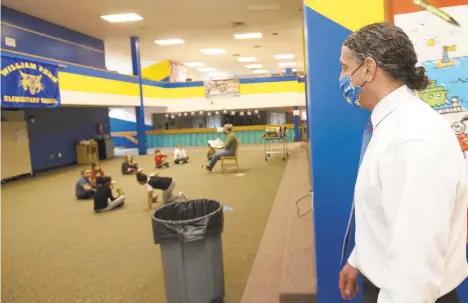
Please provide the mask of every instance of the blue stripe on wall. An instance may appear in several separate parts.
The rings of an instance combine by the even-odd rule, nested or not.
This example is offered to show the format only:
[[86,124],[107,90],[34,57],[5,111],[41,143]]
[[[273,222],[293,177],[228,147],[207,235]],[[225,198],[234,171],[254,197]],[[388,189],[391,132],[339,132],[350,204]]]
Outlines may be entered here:
[[297,81],[297,76],[293,75],[289,76],[284,76],[270,77],[250,78],[244,78],[240,79],[240,83],[243,84],[262,83],[278,82],[291,81]]
[[311,144],[314,216],[317,277],[317,298],[319,303],[333,303],[342,301],[337,285],[340,268],[341,247],[346,228],[353,197],[363,133],[368,117],[368,111],[354,109],[343,98],[339,89],[338,80],[341,69],[339,58],[343,41],[350,34],[349,30],[328,19],[305,6],[304,11],[306,24],[308,71],[307,69],[308,107],[308,116]]
[[104,51],[104,42],[101,40],[66,28],[49,22],[26,14],[2,5],[1,8],[1,20],[5,22],[42,33],[58,38],[87,46],[93,48]]
[[[89,45],[97,46],[101,52],[61,41],[9,26],[3,23],[1,24],[2,36],[12,38],[16,40],[16,47],[7,46],[3,38],[0,46],[4,49],[20,52],[63,61],[100,68],[105,68],[105,58],[103,42],[99,45],[92,41],[98,40],[41,20],[2,6],[2,21],[10,20],[12,24],[18,25],[37,32],[42,30],[46,30],[45,34],[76,43],[85,42]],[[74,41],[75,37],[78,41]]]

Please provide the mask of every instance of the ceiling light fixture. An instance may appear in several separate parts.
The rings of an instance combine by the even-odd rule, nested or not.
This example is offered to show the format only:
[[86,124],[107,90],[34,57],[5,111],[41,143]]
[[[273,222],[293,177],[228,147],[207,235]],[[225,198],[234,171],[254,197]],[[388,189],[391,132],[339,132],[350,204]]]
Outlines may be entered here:
[[285,67],[289,67],[297,65],[296,64],[296,62],[281,62],[280,61],[279,66]]
[[291,59],[295,58],[295,55],[293,54],[277,54],[279,55],[274,55],[274,58],[277,60],[287,59]]
[[123,22],[127,22],[138,21],[143,19],[142,17],[134,13],[123,13],[125,14],[121,14],[107,15],[101,16],[101,18],[109,22],[114,23]]
[[245,33],[241,34],[236,34],[234,35],[235,39],[250,39],[261,38],[264,36],[260,33]]
[[189,63],[184,63],[185,66],[190,67],[200,67],[205,66],[205,64],[200,62],[187,62]]
[[261,64],[249,64],[245,66],[246,68],[253,69],[258,69],[263,68],[263,65]]
[[255,62],[258,60],[254,57],[240,57],[236,59],[238,62]]
[[202,68],[198,68],[198,70],[204,72],[215,71],[215,68],[207,67],[200,67]]
[[179,39],[168,39],[166,40],[155,40],[155,43],[159,45],[171,45],[184,44],[185,42],[183,40]]
[[256,74],[265,74],[270,72],[267,70],[253,70],[253,73]]
[[205,54],[208,55],[215,55],[227,53],[226,52],[224,49],[216,48],[207,48],[205,49],[201,49],[200,51]]

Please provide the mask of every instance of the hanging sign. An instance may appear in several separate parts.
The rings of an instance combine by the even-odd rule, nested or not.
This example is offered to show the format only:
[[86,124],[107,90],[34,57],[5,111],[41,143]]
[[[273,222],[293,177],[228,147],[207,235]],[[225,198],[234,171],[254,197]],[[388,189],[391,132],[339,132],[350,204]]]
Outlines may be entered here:
[[2,107],[14,108],[23,107],[34,107],[51,108],[60,106],[60,96],[58,76],[58,67],[50,64],[40,63],[28,60],[10,57],[6,56],[2,56],[0,73],[1,75],[1,103]]
[[233,79],[215,80],[204,81],[205,95],[206,98],[229,97],[236,97],[240,96],[240,81],[237,77]]

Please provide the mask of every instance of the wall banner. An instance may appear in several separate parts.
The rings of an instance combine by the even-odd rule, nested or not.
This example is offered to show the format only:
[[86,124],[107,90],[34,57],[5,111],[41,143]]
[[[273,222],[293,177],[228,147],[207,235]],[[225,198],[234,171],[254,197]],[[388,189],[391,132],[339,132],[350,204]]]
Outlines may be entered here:
[[22,59],[5,56],[1,56],[1,103],[2,107],[15,108],[30,107],[51,108],[60,106],[60,94],[58,78],[58,66]]
[[229,97],[236,97],[240,96],[240,82],[239,78],[233,78],[235,79],[215,80],[204,81],[205,95],[206,98]]

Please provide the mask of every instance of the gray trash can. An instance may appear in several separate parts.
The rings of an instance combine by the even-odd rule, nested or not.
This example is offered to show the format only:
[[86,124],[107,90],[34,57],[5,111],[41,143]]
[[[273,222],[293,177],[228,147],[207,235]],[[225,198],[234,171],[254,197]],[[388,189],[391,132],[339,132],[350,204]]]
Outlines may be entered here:
[[223,207],[218,201],[204,199],[169,204],[155,211],[152,218],[154,242],[160,245],[163,265],[167,303],[221,303],[224,299],[224,277],[221,234],[223,230]]

